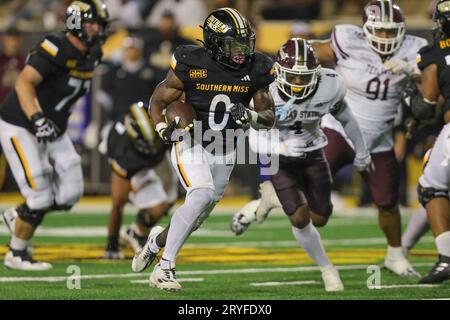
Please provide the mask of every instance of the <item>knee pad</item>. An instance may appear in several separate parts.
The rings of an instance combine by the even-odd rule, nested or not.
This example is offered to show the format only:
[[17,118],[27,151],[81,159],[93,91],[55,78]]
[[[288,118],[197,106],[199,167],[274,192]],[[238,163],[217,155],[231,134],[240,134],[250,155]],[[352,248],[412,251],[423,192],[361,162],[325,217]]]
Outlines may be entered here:
[[30,209],[26,203],[24,203],[17,208],[18,215],[23,221],[28,223],[32,225],[35,229],[38,225],[40,225],[47,210],[34,210]]
[[322,203],[320,204],[315,204],[317,205],[310,206],[310,209],[316,214],[327,219],[330,217],[333,211],[333,204],[331,203]]
[[441,190],[433,188],[428,187],[428,188],[423,187],[419,184],[417,188],[418,194],[418,199],[422,206],[425,207],[428,202],[435,198],[441,197],[449,199],[449,191],[447,190]]
[[63,207],[71,207],[79,201],[83,193],[84,188],[82,171],[81,166],[81,161],[80,156],[76,155],[64,163],[58,166],[57,171],[58,176],[55,191],[55,201],[58,206]]
[[193,189],[188,195],[186,199],[187,200],[191,201],[196,204],[199,209],[199,214],[197,218],[195,223],[194,230],[197,230],[210,214],[216,203],[215,190],[210,188],[200,188],[198,189]]

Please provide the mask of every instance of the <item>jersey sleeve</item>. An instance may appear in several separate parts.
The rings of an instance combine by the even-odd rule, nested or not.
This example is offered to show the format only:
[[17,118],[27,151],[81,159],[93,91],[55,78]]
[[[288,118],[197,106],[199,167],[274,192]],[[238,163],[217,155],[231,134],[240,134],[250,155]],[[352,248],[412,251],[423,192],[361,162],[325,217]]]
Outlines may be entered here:
[[344,99],[347,91],[346,87],[345,82],[341,76],[337,74],[336,75],[335,80],[336,86],[334,98],[331,101],[330,112],[332,115],[336,115],[340,113],[346,106],[345,100]]
[[275,70],[274,63],[273,59],[268,56],[261,53],[255,53],[255,70],[257,70],[257,77],[255,80],[259,88],[265,88],[269,86],[275,79]]
[[172,70],[180,80],[184,82],[189,80],[188,73],[189,75],[189,67],[187,64],[187,60],[189,59],[190,55],[188,51],[186,50],[185,46],[178,46],[174,52],[171,58],[170,65],[170,67]]
[[60,43],[58,38],[51,36],[47,36],[44,40],[39,43],[30,53],[27,63],[29,65],[36,69],[44,78],[50,74],[56,71],[57,68],[62,64],[61,60],[61,56]]
[[435,46],[433,45],[427,45],[419,50],[416,60],[418,68],[421,70],[423,70],[430,65],[433,64],[437,63],[437,60],[438,56],[436,55]]
[[347,60],[350,56],[349,52],[350,36],[349,36],[351,31],[350,26],[344,25],[336,25],[333,29],[331,36],[331,45],[332,49],[335,54],[337,60],[342,60],[340,59]]

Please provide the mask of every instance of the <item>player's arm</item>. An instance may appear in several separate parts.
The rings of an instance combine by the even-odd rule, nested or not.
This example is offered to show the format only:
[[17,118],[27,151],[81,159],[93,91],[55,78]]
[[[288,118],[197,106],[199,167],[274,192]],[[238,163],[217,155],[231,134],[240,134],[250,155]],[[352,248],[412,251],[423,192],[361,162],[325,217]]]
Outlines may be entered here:
[[272,128],[275,122],[275,107],[273,98],[269,91],[268,87],[266,87],[257,91],[253,97],[254,109],[250,111],[250,125],[255,129],[268,129]]
[[27,64],[20,74],[16,82],[15,87],[20,104],[21,107],[29,120],[35,114],[43,111],[39,104],[35,87],[40,84],[43,80],[42,75],[33,67]]
[[436,108],[440,93],[438,81],[437,68],[437,64],[431,64],[425,68],[422,72],[422,78],[420,88],[420,90],[416,90],[411,94],[410,101],[411,110],[414,117],[419,120],[423,120],[430,119],[434,117]]
[[365,141],[362,134],[359,126],[353,114],[346,104],[345,99],[336,104],[331,111],[332,115],[341,123],[343,127],[345,132],[354,145],[356,154],[354,164],[356,168],[360,171],[364,171],[370,169],[371,163],[371,157],[369,152],[366,146]]
[[35,136],[39,142],[45,143],[53,141],[58,137],[59,130],[54,123],[50,119],[46,118],[38,101],[36,90],[36,86],[40,84],[43,80],[43,76],[31,65],[26,65],[20,74],[16,82],[15,87],[21,108],[27,117],[33,124]]
[[177,100],[182,96],[184,88],[183,83],[175,74],[172,69],[170,69],[165,79],[157,85],[150,100],[149,107],[149,114],[152,124],[161,137],[166,142],[170,142],[170,137],[177,124],[167,124],[165,120],[164,111],[170,103]]
[[328,67],[334,65],[337,59],[336,55],[335,54],[331,45],[331,39],[327,39],[329,40],[314,40],[310,41],[317,55],[319,60],[322,65]]

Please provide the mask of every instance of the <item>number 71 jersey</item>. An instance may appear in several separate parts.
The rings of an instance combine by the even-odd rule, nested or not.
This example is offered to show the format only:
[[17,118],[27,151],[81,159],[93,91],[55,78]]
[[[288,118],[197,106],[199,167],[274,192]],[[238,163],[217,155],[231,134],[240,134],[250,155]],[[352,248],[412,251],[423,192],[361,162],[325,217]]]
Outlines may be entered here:
[[[397,112],[397,108],[401,100],[401,94],[408,80],[406,74],[395,75],[384,66],[384,62],[379,54],[370,48],[361,28],[353,25],[337,25],[334,29],[331,36],[331,45],[337,59],[335,71],[344,78],[347,88],[346,100],[363,131],[385,131],[390,129]],[[406,35],[400,48],[393,56],[389,57],[390,60],[404,60],[412,66],[416,66],[416,58],[419,50],[428,43],[425,39],[413,36]]]
[[[30,53],[26,64],[32,67],[39,72],[43,79],[41,83],[36,86],[36,90],[37,98],[45,116],[52,120],[58,127],[61,134],[65,132],[70,114],[75,103],[79,98],[83,96],[89,91],[91,83],[91,79],[94,75],[94,68],[100,62],[102,54],[100,46],[95,46],[91,48],[87,54],[83,54],[70,43],[64,32],[49,35],[34,48]],[[0,115],[3,120],[11,124],[23,127],[33,133],[33,128],[31,123],[27,118],[21,108],[16,91],[14,89],[6,99],[0,108]]]

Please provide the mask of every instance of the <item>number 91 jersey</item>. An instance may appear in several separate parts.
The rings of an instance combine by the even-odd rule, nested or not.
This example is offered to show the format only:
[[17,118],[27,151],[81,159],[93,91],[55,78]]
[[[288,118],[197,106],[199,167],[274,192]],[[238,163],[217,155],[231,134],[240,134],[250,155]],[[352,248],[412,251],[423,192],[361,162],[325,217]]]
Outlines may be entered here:
[[[171,67],[178,78],[183,82],[186,102],[192,106],[196,112],[197,120],[201,122],[202,130],[202,145],[218,152],[226,141],[231,142],[236,140],[228,135],[239,127],[232,118],[229,109],[231,104],[243,103],[247,108],[255,92],[268,86],[274,79],[273,59],[255,51],[251,64],[239,70],[233,70],[226,68],[215,62],[210,54],[202,47],[194,45],[186,45],[177,47],[172,57]],[[194,130],[194,136],[197,137],[198,131],[197,126]],[[212,149],[211,141],[215,142]]]
[[[91,80],[94,74],[94,68],[100,62],[102,54],[100,46],[95,46],[91,48],[87,54],[83,54],[70,43],[64,32],[49,35],[34,48],[30,53],[26,64],[32,67],[39,72],[43,79],[41,83],[36,86],[36,92],[39,103],[45,116],[51,119],[58,126],[60,134],[64,133],[67,127],[68,120],[75,102],[81,97],[85,95],[90,88]],[[0,115],[3,120],[11,124],[23,127],[33,132],[32,125],[21,108],[16,91],[13,90],[6,99],[0,108]]]
[[[384,66],[384,62],[379,54],[370,48],[361,28],[353,25],[337,25],[332,32],[331,45],[337,59],[335,71],[344,78],[347,86],[346,101],[357,119],[362,131],[373,132],[384,132],[391,129],[397,112],[397,108],[401,100],[401,94],[408,79],[406,74],[395,75]],[[402,60],[407,62],[415,67],[418,50],[427,44],[427,40],[414,36],[406,35],[400,48],[394,55],[389,57],[390,60]]]

